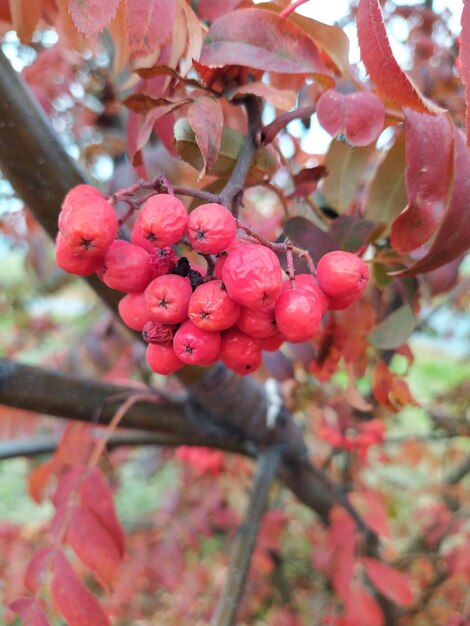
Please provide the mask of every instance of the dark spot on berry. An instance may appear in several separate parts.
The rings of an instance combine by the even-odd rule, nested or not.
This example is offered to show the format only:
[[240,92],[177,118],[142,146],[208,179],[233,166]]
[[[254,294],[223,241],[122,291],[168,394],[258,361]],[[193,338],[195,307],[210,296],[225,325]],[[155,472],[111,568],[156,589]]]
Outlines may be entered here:
[[196,238],[200,240],[202,239],[206,239],[206,235],[205,231],[198,229],[196,233]]
[[190,272],[190,265],[188,259],[185,257],[181,257],[177,262],[175,266],[170,273],[175,274],[183,277],[187,277]]

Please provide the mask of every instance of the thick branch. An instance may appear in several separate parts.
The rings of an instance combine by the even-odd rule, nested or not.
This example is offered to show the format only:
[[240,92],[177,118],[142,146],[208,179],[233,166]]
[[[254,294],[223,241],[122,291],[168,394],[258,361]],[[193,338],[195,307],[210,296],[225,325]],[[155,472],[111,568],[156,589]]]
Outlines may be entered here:
[[233,545],[227,577],[210,626],[234,626],[236,614],[241,602],[256,540],[262,515],[266,508],[269,490],[271,484],[276,474],[282,455],[282,448],[278,446],[264,453],[260,458],[246,512],[244,521],[239,529]]

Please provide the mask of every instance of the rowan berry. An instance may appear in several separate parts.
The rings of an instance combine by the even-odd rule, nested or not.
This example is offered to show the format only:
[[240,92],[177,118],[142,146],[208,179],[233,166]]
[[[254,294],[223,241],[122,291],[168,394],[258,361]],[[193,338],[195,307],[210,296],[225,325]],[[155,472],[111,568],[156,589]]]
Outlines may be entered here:
[[177,326],[175,325],[169,325],[153,320],[151,320],[146,322],[142,330],[143,339],[148,343],[165,345],[166,346],[172,346],[174,336]]
[[178,260],[178,257],[171,247],[167,247],[163,248],[152,248],[150,255],[150,260],[153,278],[172,272],[171,271],[175,266]]
[[[316,278],[311,274],[295,274],[295,285],[297,288],[301,288],[309,290],[316,294],[319,298],[321,302],[322,306],[322,315],[325,314],[329,307],[329,299],[327,295],[323,292],[319,286]],[[283,292],[291,288],[291,283],[290,279],[284,281],[283,286]]]
[[84,253],[76,253],[68,246],[60,232],[59,232],[56,239],[56,243],[55,256],[57,265],[62,269],[68,273],[83,276],[87,276],[92,274],[97,271],[103,262],[103,257],[98,257],[90,256]]
[[149,321],[150,317],[145,307],[143,292],[138,292],[134,293],[129,293],[121,299],[118,305],[118,311],[123,322],[131,329],[137,331],[142,331],[146,323]]
[[278,350],[281,346],[287,339],[278,331],[276,334],[271,337],[265,338],[259,338],[255,339],[256,343],[261,350],[270,352]]
[[199,285],[190,298],[188,316],[196,326],[202,329],[212,331],[218,331],[230,328],[237,320],[240,314],[240,305],[233,300],[228,294],[222,281],[216,280]]
[[82,184],[76,186],[69,191],[62,202],[61,211],[59,215],[59,229],[63,228],[64,220],[69,212],[81,208],[84,204],[91,203],[97,198],[104,199],[103,195],[97,188],[90,185]]
[[252,373],[260,366],[262,359],[261,351],[255,339],[243,333],[237,329],[233,328],[223,333],[219,357],[225,365],[240,375],[246,375]]
[[221,337],[220,332],[204,330],[195,326],[192,321],[186,320],[180,327],[175,334],[173,345],[174,350],[177,356],[183,361],[188,364],[207,366],[213,364],[218,357],[221,344]]
[[149,254],[142,248],[123,240],[117,240],[112,243],[105,256],[103,264],[98,273],[100,277],[107,286],[113,289],[126,292],[141,292],[146,288],[152,277],[152,273]]
[[282,272],[278,258],[271,250],[264,246],[258,245],[242,245],[229,253],[222,269],[222,276],[228,292],[231,297],[245,307],[253,309],[262,309],[275,301],[282,289]]
[[173,195],[162,194],[158,194],[151,197],[143,204],[138,221],[138,227],[142,236],[155,247],[165,247],[170,246],[178,242],[184,234],[188,220],[188,215],[187,210],[183,203]]
[[144,299],[147,310],[151,318],[163,323],[170,324],[177,324],[182,322],[187,319],[189,302],[192,292],[191,284],[188,279],[177,275],[170,274],[158,277],[149,284],[144,293]]
[[255,245],[250,241],[245,238],[241,237],[236,237],[231,244],[227,247],[225,251],[221,252],[217,257],[214,269],[214,276],[222,281],[222,271],[227,257],[230,252],[241,246],[246,245]]
[[151,344],[148,345],[146,352],[146,360],[153,371],[162,375],[169,375],[182,368],[186,364],[182,361],[181,361],[175,353],[172,347],[159,344]]
[[241,307],[241,311],[237,323],[237,327],[245,334],[255,338],[266,338],[274,336],[278,331],[274,314],[275,305],[273,304],[268,305],[268,306],[258,310],[249,309],[245,307]]
[[279,297],[276,302],[275,309],[275,315],[278,328],[288,341],[295,342],[301,342],[310,339],[319,330],[322,314],[322,306],[319,297],[310,290],[299,288],[295,288],[284,291]]
[[116,237],[118,224],[118,219],[113,208],[97,189],[95,194],[86,186],[78,186],[87,188],[70,192],[72,199],[66,197],[64,204],[66,209],[61,216],[59,222],[60,230],[65,241],[74,253],[97,257],[103,257]]
[[362,291],[356,291],[352,293],[344,296],[333,298],[335,297],[329,297],[329,309],[333,311],[337,311],[346,309],[359,299],[361,295]]
[[356,292],[360,294],[364,289],[367,283],[369,275],[368,268],[364,261],[352,253],[340,251],[333,251],[323,256],[319,261],[317,267],[317,277],[319,286],[329,297],[338,298],[344,297]]
[[189,241],[193,249],[205,254],[215,254],[219,253],[225,249],[231,244],[235,237],[237,228],[235,219],[228,209],[221,205],[216,203],[202,204],[196,208],[190,213],[186,230]]

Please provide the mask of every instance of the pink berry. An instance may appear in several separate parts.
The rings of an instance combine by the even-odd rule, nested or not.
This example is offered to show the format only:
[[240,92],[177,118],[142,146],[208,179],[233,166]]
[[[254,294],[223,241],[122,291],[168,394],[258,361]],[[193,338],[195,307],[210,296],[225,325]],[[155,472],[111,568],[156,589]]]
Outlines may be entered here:
[[175,196],[164,194],[158,194],[149,198],[142,206],[138,222],[141,235],[154,246],[164,248],[172,245],[178,242],[183,236],[188,220],[188,215],[187,210],[183,203]]
[[278,350],[281,346],[287,339],[278,331],[274,336],[266,338],[259,338],[255,340],[259,348],[264,351],[269,351],[269,352]]
[[173,347],[176,354],[181,360],[188,364],[206,366],[214,363],[218,356],[221,344],[221,336],[219,332],[211,331],[207,331],[197,327],[189,319],[180,326],[174,337]]
[[222,270],[222,276],[228,292],[231,297],[245,307],[257,310],[267,306],[275,301],[282,289],[282,271],[277,256],[267,247],[259,245],[242,245],[229,253]]
[[[329,299],[327,295],[320,289],[317,279],[311,274],[295,274],[295,286],[298,288],[302,288],[311,291],[317,295],[320,299],[322,306],[322,315],[325,314],[329,307]],[[291,288],[291,281],[288,279],[283,282],[283,291]]]
[[149,254],[143,249],[126,241],[121,240],[117,240],[113,242],[105,256],[103,266],[98,272],[100,277],[106,285],[113,289],[126,292],[141,292],[146,288],[152,278],[152,274]]
[[219,357],[227,367],[231,369],[240,375],[246,375],[252,373],[260,366],[262,359],[261,351],[255,339],[243,333],[237,329],[233,328],[223,333]]
[[313,292],[300,288],[295,288],[284,291],[276,301],[275,312],[276,321],[280,332],[284,335],[287,340],[293,342],[300,342],[305,341],[313,337],[319,329],[322,315],[322,306],[319,298]]
[[121,299],[118,305],[119,314],[124,323],[133,330],[138,331],[142,331],[145,325],[149,320],[149,315],[145,307],[143,292],[138,292],[134,293],[129,293]]
[[56,251],[55,249],[56,262],[59,267],[68,273],[83,276],[87,276],[92,274],[97,271],[103,262],[103,258],[91,256],[85,253],[76,253],[68,246],[60,232],[59,232],[56,239]]
[[317,267],[317,277],[320,288],[330,297],[339,298],[349,295],[356,292],[361,293],[364,289],[367,283],[369,275],[368,268],[364,261],[352,253],[340,251],[333,251],[323,256],[319,261]]
[[199,206],[190,213],[186,230],[189,241],[194,250],[207,254],[216,254],[221,252],[231,244],[235,237],[237,228],[235,219],[228,209],[221,205],[216,203],[203,204]]
[[350,306],[359,299],[361,295],[361,291],[356,291],[352,293],[345,296],[337,297],[336,298],[330,297],[329,300],[329,309],[333,311],[344,310]]
[[175,267],[178,260],[178,256],[170,246],[165,248],[153,248],[150,254],[150,260],[153,278],[169,273]]
[[191,285],[188,279],[181,276],[170,274],[158,277],[149,284],[144,294],[144,298],[147,310],[150,316],[157,321],[168,324],[177,324],[186,320],[188,313],[189,301],[192,294],[192,290]]
[[275,304],[271,304],[259,310],[254,310],[243,307],[241,308],[241,312],[237,322],[237,327],[244,333],[255,338],[267,338],[275,335],[278,331],[274,314]]
[[224,330],[231,327],[238,319],[240,312],[240,305],[230,298],[222,281],[213,280],[198,286],[190,298],[188,316],[196,326],[202,329],[212,331],[217,331]]
[[162,375],[169,375],[182,368],[185,364],[177,356],[171,346],[169,347],[159,344],[149,344],[146,351],[146,360],[153,371]]
[[151,319],[150,321],[146,322],[142,330],[143,339],[148,343],[155,344],[160,344],[166,346],[172,346],[174,335],[178,325],[168,325]]
[[61,212],[59,215],[59,229],[62,229],[67,215],[71,212],[81,208],[84,204],[91,203],[98,198],[102,200],[104,196],[97,188],[90,185],[82,184],[71,189],[64,198],[61,208]]

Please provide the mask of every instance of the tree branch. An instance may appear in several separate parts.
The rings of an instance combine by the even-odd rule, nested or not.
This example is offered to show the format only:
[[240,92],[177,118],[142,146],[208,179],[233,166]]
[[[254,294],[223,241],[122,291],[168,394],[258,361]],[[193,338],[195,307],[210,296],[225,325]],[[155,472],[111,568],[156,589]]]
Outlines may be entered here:
[[236,614],[241,602],[262,515],[266,508],[269,490],[271,484],[275,476],[282,457],[282,449],[279,445],[266,451],[260,458],[251,493],[249,498],[244,521],[239,529],[233,545],[227,577],[211,622],[211,626],[234,626]]

